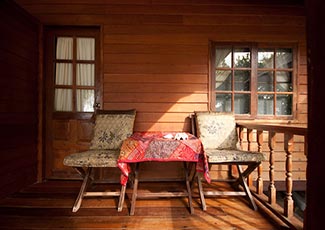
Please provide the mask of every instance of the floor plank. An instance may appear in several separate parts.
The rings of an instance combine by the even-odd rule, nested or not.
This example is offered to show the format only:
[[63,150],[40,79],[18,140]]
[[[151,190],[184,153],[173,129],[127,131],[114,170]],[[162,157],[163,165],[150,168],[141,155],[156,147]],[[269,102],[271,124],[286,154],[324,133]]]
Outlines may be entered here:
[[[117,198],[86,198],[83,202],[81,207],[77,213],[71,213],[73,203],[79,190],[80,185],[80,181],[51,181],[33,185],[0,201],[0,229],[116,229],[137,229],[141,230],[158,229],[199,229],[245,230],[247,229],[272,230],[277,228],[263,216],[258,212],[254,212],[247,204],[246,200],[239,198],[207,198],[207,211],[201,210],[199,198],[194,190],[193,206],[195,210],[194,214],[190,214],[188,209],[187,198],[169,198],[141,199],[137,200],[135,215],[130,217],[129,212],[130,200],[132,189],[128,187],[125,203],[122,212],[117,212],[116,208],[117,204]],[[152,183],[148,184],[142,184],[143,189],[153,191],[159,189],[159,184]],[[103,185],[98,185],[94,189],[104,189]],[[160,189],[165,189],[170,190],[170,187],[164,187],[160,186]],[[176,188],[173,184],[172,189]]]

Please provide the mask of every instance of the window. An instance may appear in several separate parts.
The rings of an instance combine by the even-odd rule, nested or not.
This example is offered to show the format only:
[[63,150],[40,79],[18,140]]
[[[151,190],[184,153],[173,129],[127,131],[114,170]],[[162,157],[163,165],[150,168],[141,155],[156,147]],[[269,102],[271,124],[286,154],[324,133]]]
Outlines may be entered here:
[[264,118],[269,117],[283,119],[293,119],[294,91],[294,85],[295,65],[294,61],[295,50],[293,46],[265,46],[254,44],[247,45],[243,44],[232,45],[212,43],[212,72],[212,85],[212,95],[211,100],[212,110],[223,112],[233,112],[238,116],[250,118]]
[[51,92],[46,93],[50,99],[48,106],[51,106],[54,114],[70,114],[70,115],[87,112],[93,112],[96,99],[98,83],[99,50],[98,39],[99,36],[98,29],[84,28],[64,28],[54,29],[50,28],[47,40],[47,52],[48,68],[47,70],[48,76],[53,76],[53,80],[49,81],[48,87]]
[[89,37],[59,37],[56,38],[56,57],[54,61],[55,65],[55,88],[54,107],[54,111],[60,111],[93,112],[94,110],[93,106],[95,101],[94,99],[95,91],[95,38]]

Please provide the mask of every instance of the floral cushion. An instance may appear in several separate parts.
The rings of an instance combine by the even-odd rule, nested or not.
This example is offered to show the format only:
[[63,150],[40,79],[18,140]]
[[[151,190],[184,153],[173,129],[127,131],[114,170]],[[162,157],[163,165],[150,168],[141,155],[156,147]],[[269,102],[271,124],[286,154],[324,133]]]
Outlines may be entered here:
[[117,160],[119,156],[119,150],[88,150],[90,151],[86,151],[78,153],[74,153],[69,155],[64,158],[63,164],[67,166],[78,167],[117,167]]
[[131,112],[120,113],[116,112],[108,113],[98,113],[95,119],[94,136],[91,142],[90,149],[119,149],[121,146],[123,141],[127,138],[133,133],[133,129],[135,118],[135,111],[129,111]]
[[207,149],[205,151],[208,158],[208,162],[211,163],[215,163],[222,162],[220,163],[229,162],[261,162],[266,159],[263,153],[249,151],[235,150],[230,150],[222,149],[224,150],[214,149]]
[[233,114],[228,114],[216,112],[195,112],[196,119],[197,135],[200,139],[205,149],[238,149],[238,137],[236,127],[235,119]]

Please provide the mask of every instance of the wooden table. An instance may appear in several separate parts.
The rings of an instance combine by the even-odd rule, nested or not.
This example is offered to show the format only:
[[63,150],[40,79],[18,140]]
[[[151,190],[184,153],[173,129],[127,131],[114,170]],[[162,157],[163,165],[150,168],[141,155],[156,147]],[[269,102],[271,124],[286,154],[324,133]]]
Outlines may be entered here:
[[210,182],[207,159],[200,140],[191,134],[187,133],[188,138],[184,140],[178,140],[174,138],[176,134],[175,132],[137,132],[125,140],[122,145],[118,162],[118,167],[122,170],[121,181],[121,185],[126,185],[128,180],[129,175],[131,171],[130,163],[135,163],[133,191],[131,203],[130,215],[134,215],[135,209],[136,199],[140,197],[138,193],[139,175],[139,163],[144,162],[149,162],[153,161],[158,162],[183,162],[185,176],[186,192],[175,192],[148,194],[142,196],[142,198],[163,197],[172,197],[187,196],[190,210],[190,214],[194,212],[192,204],[192,199],[191,188],[189,178],[190,169],[187,164],[191,162],[195,163],[196,171],[203,173],[207,181]]

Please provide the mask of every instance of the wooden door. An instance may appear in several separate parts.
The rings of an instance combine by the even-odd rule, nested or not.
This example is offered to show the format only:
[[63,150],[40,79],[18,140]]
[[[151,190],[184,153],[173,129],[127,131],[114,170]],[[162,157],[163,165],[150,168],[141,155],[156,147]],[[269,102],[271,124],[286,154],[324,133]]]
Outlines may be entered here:
[[44,145],[45,161],[44,163],[45,179],[58,179],[78,177],[74,170],[63,165],[63,160],[66,155],[88,149],[92,137],[93,129],[93,123],[91,119],[95,107],[100,107],[101,99],[100,84],[101,86],[99,65],[100,61],[99,28],[67,28],[49,27],[45,29],[45,50],[44,54],[45,64],[45,118],[45,138]]

